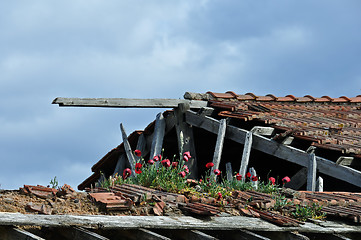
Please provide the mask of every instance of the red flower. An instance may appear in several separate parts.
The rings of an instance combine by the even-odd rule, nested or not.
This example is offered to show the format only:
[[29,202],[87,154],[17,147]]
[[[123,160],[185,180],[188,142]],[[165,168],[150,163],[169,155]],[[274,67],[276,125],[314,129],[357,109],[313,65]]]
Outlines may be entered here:
[[206,164],[206,168],[210,169],[211,168],[215,165],[211,162],[210,162]]
[[251,177],[251,173],[249,171],[246,175],[246,177],[250,178]]
[[165,167],[170,167],[171,165],[170,160],[169,159],[165,159],[161,161],[162,165]]
[[204,180],[200,179],[199,182],[200,183]]
[[258,177],[257,176],[253,176],[252,179],[252,181],[258,181]]
[[275,185],[275,180],[276,182],[275,178],[271,177],[270,176],[269,181],[273,184],[271,185]]
[[136,163],[135,167],[136,169],[140,169],[142,166],[142,164],[140,163]]
[[242,180],[242,174],[241,176],[238,172],[236,175],[236,179],[238,180]]
[[159,157],[160,156],[154,156],[153,158],[153,162],[154,161],[156,162],[160,160]]
[[135,155],[139,157],[141,156],[141,151],[137,149],[137,150],[134,151]]
[[183,157],[183,159],[187,162],[191,157],[190,152],[188,151],[186,152],[184,152]]
[[215,169],[214,172],[215,175],[219,176],[221,173],[222,172],[218,169]]
[[292,180],[287,176],[285,176],[282,180],[283,184],[290,182]]
[[222,197],[222,194],[220,192],[216,193],[218,194],[218,199],[219,201]]
[[183,171],[182,170],[179,174],[183,179],[186,175],[187,174]]
[[128,178],[131,174],[131,169],[127,168],[123,171],[123,179],[124,179]]
[[139,174],[143,172],[142,171],[141,169],[135,169],[135,173]]
[[156,162],[152,159],[150,159],[149,161],[148,159],[148,164],[152,165]]
[[173,168],[177,168],[178,164],[178,162],[172,162],[172,166]]
[[188,174],[189,174],[189,170],[188,166],[184,165],[184,167],[183,167],[185,172]]

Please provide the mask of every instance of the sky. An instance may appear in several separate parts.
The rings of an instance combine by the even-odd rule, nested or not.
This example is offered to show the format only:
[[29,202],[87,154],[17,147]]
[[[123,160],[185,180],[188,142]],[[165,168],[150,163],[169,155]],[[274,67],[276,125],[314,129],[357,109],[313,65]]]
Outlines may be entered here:
[[327,95],[334,97],[346,96],[353,97],[361,94],[361,1],[357,0],[272,0],[184,0],[180,1],[162,0],[71,0],[57,1],[35,0],[0,1],[0,189],[17,189],[25,184],[46,185],[56,177],[60,185],[67,183],[74,188],[91,174],[91,167],[109,151],[122,142],[119,124],[123,123],[128,134],[135,130],[143,130],[162,109],[69,108],[51,104],[56,97],[155,98],[169,98],[182,99],[185,92],[220,92],[233,91],[239,94],[251,92],[257,95],[273,94],[277,96],[293,95],[299,97],[309,94],[315,97]]

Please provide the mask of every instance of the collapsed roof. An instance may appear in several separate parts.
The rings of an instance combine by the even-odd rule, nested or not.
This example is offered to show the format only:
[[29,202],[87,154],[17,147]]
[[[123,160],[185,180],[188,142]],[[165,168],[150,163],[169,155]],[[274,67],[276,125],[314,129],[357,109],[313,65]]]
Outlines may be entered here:
[[161,152],[163,147],[165,156],[179,155],[181,150],[190,151],[195,161],[188,163],[194,178],[200,177],[205,171],[205,163],[212,160],[218,162],[220,169],[226,174],[226,165],[235,171],[244,171],[250,166],[254,167],[261,178],[268,175],[279,176],[290,175],[292,180],[291,188],[315,190],[316,176],[323,178],[326,190],[359,191],[361,187],[361,96],[332,98],[325,96],[319,98],[311,96],[297,97],[290,95],[281,98],[273,95],[257,96],[251,93],[240,95],[233,92],[220,93],[208,92],[204,94],[186,92],[183,100],[169,99],[72,99],[56,98],[53,103],[63,106],[121,107],[164,107],[173,109],[158,114],[155,121],[151,123],[142,131],[136,131],[127,136],[123,127],[122,132],[124,142],[109,152],[92,167],[93,174],[81,183],[77,188],[82,190],[98,182],[101,177],[101,171],[107,177],[116,173],[122,173],[123,169],[132,166],[132,162],[138,160],[128,153],[140,148],[143,159],[149,159]]

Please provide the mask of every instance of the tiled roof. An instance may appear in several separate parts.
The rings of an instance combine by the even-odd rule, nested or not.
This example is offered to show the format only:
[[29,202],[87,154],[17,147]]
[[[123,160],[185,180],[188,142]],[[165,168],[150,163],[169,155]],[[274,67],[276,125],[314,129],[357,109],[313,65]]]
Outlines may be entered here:
[[338,98],[333,98],[328,96],[316,97],[308,95],[301,97],[296,97],[292,95],[288,95],[284,97],[279,97],[269,94],[265,96],[257,96],[253,93],[239,94],[230,91],[225,93],[208,92],[205,94],[193,94],[186,93],[184,98],[195,100],[207,100],[209,106],[214,108],[219,111],[218,115],[222,117],[228,117],[245,121],[255,121],[265,125],[270,125],[277,129],[280,129],[284,131],[293,130],[292,135],[297,138],[311,141],[317,147],[340,151],[345,154],[351,154],[361,158],[361,95],[354,97],[350,97],[342,96]]

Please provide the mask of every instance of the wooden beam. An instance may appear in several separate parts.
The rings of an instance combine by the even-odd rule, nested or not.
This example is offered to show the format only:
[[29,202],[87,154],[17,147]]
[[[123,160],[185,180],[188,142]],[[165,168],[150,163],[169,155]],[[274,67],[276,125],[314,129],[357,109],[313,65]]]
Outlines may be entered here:
[[309,161],[307,177],[307,191],[315,191],[316,187],[316,179],[317,163],[316,158],[314,153],[310,153],[312,154],[309,154]]
[[300,189],[306,182],[307,180],[307,169],[308,168],[304,167],[303,168],[296,173],[296,174],[291,177],[291,181],[285,184],[285,187],[290,188],[296,190]]
[[125,152],[131,168],[132,173],[131,176],[134,176],[135,174],[135,166],[136,162],[134,157],[133,152],[129,143],[127,134],[126,133],[122,123],[121,122],[120,127],[121,131],[123,140],[123,144]]
[[0,226],[0,239],[9,240],[45,240],[45,239],[38,236],[23,229],[22,229],[15,227],[8,226],[4,227],[5,226]]
[[220,169],[219,168],[223,147],[224,139],[227,125],[226,120],[227,119],[221,119],[220,121],[219,128],[218,128],[216,144],[213,157],[213,163],[214,165],[211,170],[211,174],[215,180],[218,177],[212,172],[216,169]]
[[240,167],[239,174],[242,175],[242,182],[244,182],[246,178],[245,179],[247,169],[248,167],[249,160],[252,144],[252,132],[250,131],[249,130],[246,134],[243,151]]
[[190,125],[186,123],[184,118],[185,112],[189,110],[190,108],[189,104],[180,103],[178,107],[174,109],[174,114],[176,121],[175,127],[176,129],[179,154],[180,158],[182,158],[183,153],[189,151],[192,157],[188,162],[185,162],[185,165],[187,165],[190,171],[189,178],[194,179],[198,179],[198,172],[197,159],[194,141],[193,129]]
[[232,181],[233,179],[233,172],[231,162],[228,162],[224,165],[226,165],[226,173],[227,179],[228,181]]
[[174,229],[223,230],[235,230],[268,231],[281,232],[288,231],[309,232],[332,233],[361,232],[361,226],[357,225],[351,225],[339,224],[339,222],[326,221],[321,224],[315,224],[308,222],[297,227],[280,227],[265,221],[259,218],[252,218],[244,216],[211,217],[205,220],[188,216],[173,217],[163,216],[120,216],[98,215],[45,215],[31,214],[9,213],[0,212],[0,225],[5,226],[34,226],[57,227],[71,227],[76,226],[88,228],[102,229],[106,230],[115,229],[137,229],[141,228],[152,229]]
[[121,108],[173,108],[178,107],[178,104],[182,103],[186,103],[190,105],[190,108],[196,108],[194,109],[205,107],[207,106],[207,101],[190,100],[174,99],[141,99],[119,98],[66,98],[58,97],[53,100],[52,104],[59,104],[60,107],[98,107]]
[[274,135],[275,131],[275,129],[271,127],[270,127],[257,126],[253,127],[250,131],[255,134],[265,136],[270,136]]
[[[55,234],[62,239],[82,240],[84,239],[91,240],[109,240],[109,238],[107,238],[89,230],[82,227],[68,227],[66,228],[61,227],[57,228],[53,228],[52,230],[52,234]],[[56,236],[51,236],[54,237]]]
[[146,147],[146,140],[143,133],[139,135],[137,144],[136,149],[141,151],[141,155],[140,157],[136,156],[135,157],[136,161],[139,162],[141,158],[142,157],[143,157],[147,154]]
[[[153,137],[150,152],[150,158],[154,158],[153,157],[158,155],[161,154],[162,151],[163,141],[165,133],[165,120],[162,112],[161,112],[157,114],[155,124]],[[156,164],[159,164],[159,162],[156,162]]]
[[[309,154],[302,150],[289,146],[278,143],[276,141],[254,134],[252,147],[262,152],[304,167],[308,167],[309,161]],[[319,172],[352,184],[361,188],[361,172],[357,170],[348,167],[336,165],[335,163],[329,160],[316,156],[317,166]],[[187,111],[186,116],[186,121],[190,124],[216,134],[220,123],[215,119],[207,116],[203,117],[200,117],[192,111]],[[226,134],[226,138],[242,144],[244,144],[247,131],[233,126],[227,126]]]
[[323,178],[322,177],[318,177],[317,181],[316,182],[316,191],[319,192],[323,192]]
[[120,176],[122,176],[123,172],[126,167],[126,158],[124,154],[121,154],[118,159],[116,166],[114,170],[113,177],[116,173]]

